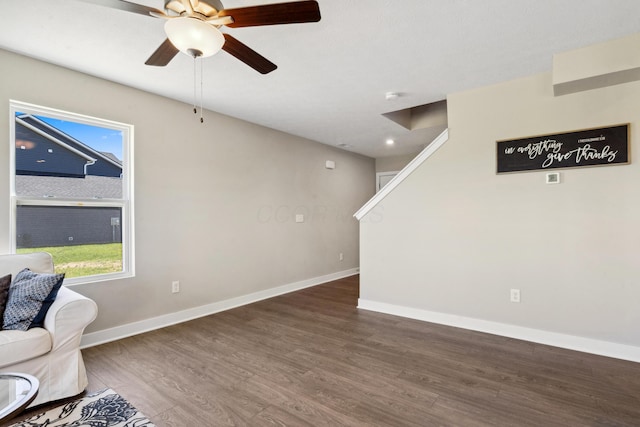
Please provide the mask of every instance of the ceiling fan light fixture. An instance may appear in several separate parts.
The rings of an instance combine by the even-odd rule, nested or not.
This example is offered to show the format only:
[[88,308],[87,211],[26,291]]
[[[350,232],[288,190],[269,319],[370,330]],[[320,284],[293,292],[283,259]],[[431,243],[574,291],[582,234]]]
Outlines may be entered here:
[[169,39],[176,49],[191,56],[204,57],[212,56],[220,51],[225,41],[223,34],[215,27],[199,19],[190,17],[180,17],[167,20],[165,24],[165,31]]

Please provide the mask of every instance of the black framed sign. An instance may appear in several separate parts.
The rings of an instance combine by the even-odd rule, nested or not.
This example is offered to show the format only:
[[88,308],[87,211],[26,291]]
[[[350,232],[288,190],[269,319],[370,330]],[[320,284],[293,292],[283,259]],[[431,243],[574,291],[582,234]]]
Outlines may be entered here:
[[580,167],[629,163],[628,143],[629,137],[629,123],[610,127],[590,129],[557,134],[532,137],[520,139],[497,141],[497,174],[502,173],[559,168]]

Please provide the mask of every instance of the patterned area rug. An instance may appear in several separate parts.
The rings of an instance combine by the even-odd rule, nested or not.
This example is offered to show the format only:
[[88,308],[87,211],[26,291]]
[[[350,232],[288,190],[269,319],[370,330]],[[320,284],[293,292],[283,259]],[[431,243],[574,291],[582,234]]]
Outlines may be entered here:
[[126,400],[111,389],[106,389],[70,403],[55,408],[41,414],[36,415],[28,419],[12,425],[9,427],[141,427],[156,427],[153,423]]

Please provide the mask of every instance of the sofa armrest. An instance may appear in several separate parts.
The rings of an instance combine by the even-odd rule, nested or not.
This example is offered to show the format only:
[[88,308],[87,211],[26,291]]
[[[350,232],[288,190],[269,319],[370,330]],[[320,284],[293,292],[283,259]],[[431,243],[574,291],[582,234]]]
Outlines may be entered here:
[[46,315],[44,323],[44,328],[50,332],[52,340],[52,352],[63,347],[79,347],[82,334],[84,330],[97,316],[97,306],[94,301],[62,285],[55,300]]

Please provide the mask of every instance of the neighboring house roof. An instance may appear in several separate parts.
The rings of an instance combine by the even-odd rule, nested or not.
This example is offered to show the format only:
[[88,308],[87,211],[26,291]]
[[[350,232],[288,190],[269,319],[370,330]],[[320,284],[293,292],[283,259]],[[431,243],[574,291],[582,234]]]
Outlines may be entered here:
[[122,164],[121,160],[116,157],[113,153],[107,152],[101,152],[99,153],[108,158],[112,160],[119,165],[122,166]]
[[[16,194],[22,197],[46,197],[72,199],[119,199],[123,198],[122,179],[122,162],[112,153],[98,151],[31,114],[18,114],[15,119],[17,125],[22,126],[23,137],[33,139],[32,147],[24,146],[29,153],[16,150],[16,170],[18,170],[18,156],[23,159],[22,172],[15,175]],[[53,152],[55,156],[51,168],[37,169],[34,165],[50,161],[46,160],[34,162],[33,154],[39,155]],[[37,141],[44,141],[50,148],[57,144],[62,150],[56,148],[50,149]],[[55,155],[60,152],[65,153],[74,153],[69,156]],[[76,158],[80,160],[80,169],[78,174]],[[31,140],[27,139],[26,145]]]
[[111,164],[116,167],[122,169],[122,161],[118,159],[111,153],[102,152],[98,151],[78,140],[58,129],[44,122],[37,117],[30,114],[21,114],[15,117],[16,122],[60,145],[69,150],[81,153],[89,159],[98,159]]
[[82,198],[122,199],[122,178],[95,176],[88,175],[83,178],[73,178],[49,176],[15,175],[15,180],[16,192],[19,196],[36,197]]

